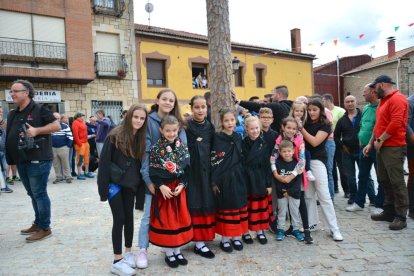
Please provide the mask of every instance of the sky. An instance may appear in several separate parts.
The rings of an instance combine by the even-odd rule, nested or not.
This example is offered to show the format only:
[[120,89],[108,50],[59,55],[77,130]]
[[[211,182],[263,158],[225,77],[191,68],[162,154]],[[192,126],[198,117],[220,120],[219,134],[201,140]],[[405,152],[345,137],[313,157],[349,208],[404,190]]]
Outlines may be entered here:
[[[387,54],[387,38],[393,35],[396,39],[396,52],[414,45],[414,23],[411,27],[407,26],[414,22],[414,4],[408,4],[412,1],[402,0],[385,1],[363,0],[306,0],[287,1],[273,0],[229,0],[229,6],[231,41],[283,50],[291,50],[290,30],[296,28],[301,29],[302,53],[315,54],[314,67],[334,60],[338,57],[368,54],[375,58]],[[150,25],[205,35],[207,34],[206,0],[134,0],[134,11],[135,23],[148,25],[150,20]],[[154,9],[149,16],[144,7],[149,2],[153,5]],[[337,40],[336,47],[333,40]]]

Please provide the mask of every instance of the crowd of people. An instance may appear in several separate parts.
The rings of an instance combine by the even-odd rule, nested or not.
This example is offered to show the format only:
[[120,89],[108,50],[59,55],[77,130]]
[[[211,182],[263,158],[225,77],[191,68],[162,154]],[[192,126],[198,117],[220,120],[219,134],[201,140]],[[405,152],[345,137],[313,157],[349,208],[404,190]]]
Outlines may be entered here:
[[[114,258],[111,267],[112,272],[119,275],[135,275],[135,268],[147,268],[149,243],[163,248],[165,262],[171,269],[189,263],[179,248],[190,242],[194,242],[193,253],[205,258],[214,258],[215,254],[206,243],[215,240],[216,233],[221,236],[220,249],[227,253],[244,250],[244,244],[252,244],[255,240],[263,245],[267,244],[267,231],[274,233],[277,241],[282,241],[289,235],[298,241],[313,244],[312,231],[318,231],[322,222],[335,242],[343,241],[334,207],[335,195],[338,191],[338,176],[348,204],[347,211],[354,212],[364,210],[367,194],[371,204],[382,211],[371,213],[371,220],[389,222],[389,230],[401,230],[407,226],[406,220],[407,214],[414,219],[413,184],[405,182],[403,169],[408,141],[410,178],[408,182],[413,181],[414,124],[413,120],[414,96],[408,99],[393,87],[394,83],[390,77],[382,75],[364,87],[363,95],[367,103],[360,111],[356,98],[350,94],[344,100],[344,109],[334,106],[332,95],[301,96],[294,101],[288,100],[289,94],[287,85],[278,86],[263,100],[240,101],[234,91],[232,95],[235,105],[246,110],[237,113],[230,109],[220,110],[221,131],[216,132],[211,120],[211,105],[210,94],[194,96],[190,102],[192,116],[182,119],[177,97],[172,89],[164,89],[159,92],[149,113],[143,105],[134,104],[124,113],[121,123],[112,130],[103,110],[99,110],[86,124],[84,114],[77,112],[71,126],[66,125],[59,114],[48,113],[30,98],[30,85],[23,81],[16,81],[11,88],[12,99],[18,104],[17,93],[26,92],[28,97],[8,119],[23,115],[30,119],[26,111],[29,106],[36,106],[45,126],[27,124],[30,138],[42,135],[46,141],[50,136],[53,154],[42,159],[30,153],[27,159],[30,165],[37,165],[39,160],[52,161],[57,175],[54,183],[73,181],[67,156],[76,156],[77,180],[95,176],[90,170],[89,154],[96,152],[99,162],[97,181],[100,201],[108,201],[113,216],[112,239]],[[40,213],[39,199],[33,192],[34,187],[23,171],[27,161],[20,161],[11,148],[17,148],[16,142],[8,142],[7,135],[17,135],[19,131],[8,128],[5,146],[9,164],[15,164],[32,201],[35,212],[35,221],[30,228],[21,230],[21,234],[32,234],[27,241],[38,241],[50,235],[50,200],[48,210],[49,216]],[[138,252],[132,253],[134,230],[133,209],[143,210],[138,236]],[[377,169],[378,191],[371,175],[372,164]],[[317,205],[322,209],[320,222]],[[46,185],[41,184],[46,198]],[[73,145],[75,154],[70,154]]]

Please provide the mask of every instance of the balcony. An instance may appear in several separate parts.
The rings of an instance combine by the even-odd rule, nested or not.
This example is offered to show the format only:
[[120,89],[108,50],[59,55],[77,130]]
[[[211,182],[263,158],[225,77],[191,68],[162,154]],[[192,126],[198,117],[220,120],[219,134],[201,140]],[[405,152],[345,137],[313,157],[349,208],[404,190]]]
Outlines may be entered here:
[[95,72],[97,77],[110,78],[115,78],[124,79],[128,71],[128,65],[124,55],[111,53],[97,52],[95,54]]
[[95,14],[112,15],[112,16],[121,17],[125,9],[125,1],[123,0],[92,0],[92,7]]
[[65,43],[60,43],[43,41],[29,40],[10,38],[4,37],[0,37],[0,59],[1,65],[8,61],[15,62],[30,62],[32,67],[38,67],[39,63],[58,64],[67,64],[67,59],[66,53],[67,51]]

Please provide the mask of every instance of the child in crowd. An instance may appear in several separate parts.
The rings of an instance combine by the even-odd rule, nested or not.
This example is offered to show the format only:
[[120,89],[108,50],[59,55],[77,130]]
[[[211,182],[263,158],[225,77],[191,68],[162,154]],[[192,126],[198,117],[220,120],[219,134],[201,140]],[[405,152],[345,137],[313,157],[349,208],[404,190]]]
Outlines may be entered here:
[[215,134],[211,154],[212,176],[212,184],[216,199],[216,232],[222,236],[220,247],[224,252],[231,253],[234,249],[239,251],[243,249],[243,245],[241,241],[241,235],[248,231],[247,195],[244,170],[242,165],[241,140],[241,136],[234,132],[237,118],[235,114],[229,109],[225,109],[220,112],[220,118],[222,125],[222,131]]
[[[301,101],[294,101],[292,105],[289,115],[290,116],[294,118],[299,124],[303,124],[306,120],[306,107],[307,107],[305,103]],[[305,155],[306,161],[305,165],[306,175],[308,181],[314,181],[316,180],[311,170],[310,169],[310,153],[305,147]],[[299,129],[297,131],[298,135],[302,136]]]
[[293,234],[298,241],[303,241],[304,237],[299,230],[299,223],[300,219],[299,210],[302,178],[301,173],[297,173],[297,166],[298,162],[294,157],[294,146],[292,142],[288,140],[281,140],[279,147],[280,157],[275,162],[276,169],[274,174],[276,179],[276,183],[278,199],[278,230],[276,236],[277,241],[282,241],[285,237],[285,230],[286,216],[288,212],[288,205],[291,216],[291,224],[293,227],[292,236]]
[[[257,238],[260,244],[267,244],[267,239],[263,231],[269,229],[269,223],[272,219],[273,213],[271,201],[272,181],[272,172],[271,174],[268,152],[268,145],[261,135],[260,122],[258,118],[254,116],[247,116],[245,119],[245,127],[247,135],[242,142],[242,149],[244,169],[247,175],[248,205],[248,226],[249,230],[257,232]],[[252,244],[253,240],[249,232],[245,232],[242,237],[243,241],[248,244]]]
[[[300,197],[300,204],[299,209],[302,220],[302,224],[304,228],[305,237],[298,231],[294,231],[293,227],[287,231],[286,231],[285,235],[291,235],[295,236],[299,240],[305,240],[306,244],[310,244],[314,242],[310,234],[307,209],[306,203],[303,190],[307,190],[307,179],[303,174],[305,163],[305,145],[302,136],[297,134],[298,125],[296,120],[291,117],[286,117],[282,122],[281,128],[282,132],[276,140],[275,146],[270,160],[272,170],[275,177],[277,177],[277,172],[276,161],[279,157],[280,150],[279,145],[283,140],[287,140],[291,141],[294,145],[294,156],[297,162],[295,169],[292,175],[288,178],[292,178],[297,175],[302,174],[302,182]],[[278,233],[285,230],[278,227]]]
[[[267,155],[268,160],[269,160],[273,150],[275,143],[275,141],[278,136],[278,132],[277,132],[271,128],[271,124],[272,124],[274,120],[273,113],[271,109],[267,107],[264,107],[259,109],[259,119],[261,124],[261,128],[263,139],[267,143],[269,151]],[[270,206],[273,210],[273,214],[272,219],[269,224],[269,228],[270,232],[275,234],[277,230],[277,222],[276,218],[277,214],[277,200],[276,189],[272,189],[272,193],[271,202],[269,202]],[[273,178],[272,183],[273,185]]]
[[190,102],[191,110],[193,114],[192,119],[188,121],[187,130],[186,130],[191,163],[190,167],[189,184],[187,191],[188,206],[190,213],[193,226],[194,235],[193,239],[196,243],[194,249],[196,254],[206,258],[214,258],[214,253],[205,245],[205,241],[212,241],[215,237],[215,201],[213,192],[211,186],[211,165],[210,160],[211,146],[215,131],[213,125],[206,119],[207,113],[207,104],[206,100],[203,96],[197,95],[192,97]]
[[155,186],[156,190],[152,200],[149,237],[150,242],[161,247],[165,247],[165,261],[169,267],[175,268],[181,265],[187,265],[188,262],[180,251],[181,246],[191,241],[193,237],[193,231],[191,223],[191,218],[187,207],[186,194],[185,189],[188,179],[189,153],[186,145],[182,143],[178,136],[180,125],[178,120],[174,116],[168,115],[161,120],[160,132],[162,136],[154,146],[150,149],[150,163],[149,174]]

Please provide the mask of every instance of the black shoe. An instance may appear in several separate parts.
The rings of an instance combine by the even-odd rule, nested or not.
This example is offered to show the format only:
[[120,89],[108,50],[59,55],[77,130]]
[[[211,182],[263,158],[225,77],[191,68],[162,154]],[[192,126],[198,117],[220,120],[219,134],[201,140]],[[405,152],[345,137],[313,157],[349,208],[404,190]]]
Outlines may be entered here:
[[187,259],[181,254],[183,253],[178,253],[180,254],[174,254],[175,257],[179,265],[187,265],[188,263]]
[[293,228],[292,224],[288,229],[288,230],[285,231],[285,236],[288,237],[294,236],[292,234]]
[[231,240],[232,245],[234,249],[238,251],[242,251],[243,249],[243,245],[241,241],[239,240]]
[[76,172],[73,172],[71,173],[72,177],[77,177],[78,175],[77,176]]
[[[215,254],[208,248],[204,245],[203,247],[199,249],[199,248],[196,247],[198,246],[194,246],[194,250],[193,250],[195,254],[199,255],[206,258],[211,259],[215,257]],[[206,248],[209,250],[205,252],[204,251],[203,253],[202,248]]]
[[406,220],[399,217],[395,217],[393,221],[390,223],[389,228],[391,230],[402,230],[402,229],[407,227],[407,225]]
[[263,245],[267,243],[268,241],[265,235],[263,234],[259,234],[258,233],[257,238],[259,242],[259,243]]
[[243,242],[245,242],[247,244],[253,244],[253,240],[250,234],[243,234],[242,237]]
[[[223,251],[227,253],[231,253],[233,250],[231,243],[227,241],[228,242],[220,242],[220,247]],[[223,245],[228,245],[226,246]]]
[[340,193],[339,192],[339,190],[335,189],[334,192],[336,194]]
[[348,199],[347,203],[349,204],[347,205],[351,205],[355,202],[354,201],[353,199]]
[[382,221],[393,222],[394,220],[394,216],[393,216],[389,214],[386,214],[384,211],[378,214],[373,214],[371,215],[371,219],[375,221]]
[[313,238],[312,238],[309,230],[305,230],[304,233],[304,240],[305,244],[313,244]]
[[167,256],[165,256],[165,261],[169,267],[173,268],[177,268],[179,265],[179,264],[175,256],[173,255],[169,257]]

